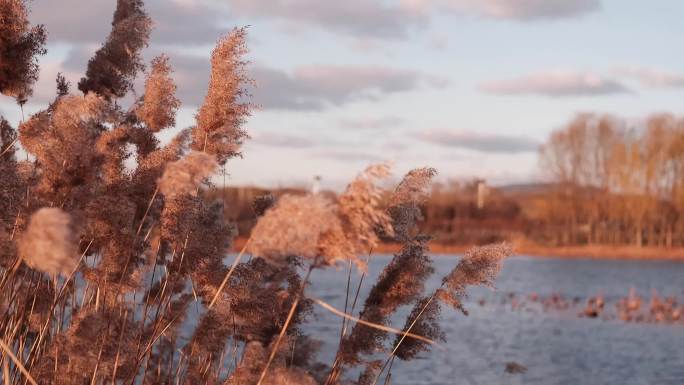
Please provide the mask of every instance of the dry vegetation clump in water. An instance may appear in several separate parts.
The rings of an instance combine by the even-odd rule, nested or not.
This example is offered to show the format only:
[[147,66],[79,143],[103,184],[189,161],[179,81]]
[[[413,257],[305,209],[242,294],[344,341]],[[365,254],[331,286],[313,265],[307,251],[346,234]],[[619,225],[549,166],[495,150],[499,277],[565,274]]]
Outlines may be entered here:
[[[5,383],[76,384],[304,384],[372,383],[383,373],[394,356],[408,360],[443,337],[438,325],[439,303],[445,301],[459,308],[467,286],[491,283],[508,248],[478,249],[468,254],[435,294],[425,295],[425,282],[434,272],[428,250],[430,237],[418,234],[415,226],[436,170],[427,168],[411,171],[393,192],[382,187],[391,170],[387,164],[374,165],[362,172],[339,196],[320,195],[260,197],[252,208],[257,222],[248,245],[249,259],[224,264],[236,229],[224,216],[223,202],[206,199],[217,167],[240,155],[240,145],[248,137],[243,125],[251,110],[244,29],[235,29],[219,40],[211,58],[211,74],[207,94],[192,127],[178,132],[165,147],[155,135],[174,126],[178,105],[170,60],[162,55],[152,61],[143,96],[134,99],[129,109],[120,107],[143,67],[141,50],[147,45],[151,24],[141,0],[118,0],[109,37],[90,61],[78,88],[84,95],[74,95],[64,77],[58,75],[55,99],[44,109],[27,118],[17,129],[0,116],[0,329],[2,378]],[[357,267],[364,278],[366,258],[383,238],[404,242],[404,247],[388,264],[358,309],[353,286],[347,289],[348,308],[333,311],[344,316],[334,362],[320,362],[317,353],[320,343],[308,328],[314,304],[325,304],[307,295],[310,274],[331,265]],[[41,26],[30,28],[25,0],[0,0],[0,92],[23,104],[37,75],[37,56],[43,53],[45,34]],[[415,307],[402,331],[391,324],[398,307]],[[28,161],[17,162],[16,151],[21,146],[28,154]],[[350,379],[357,371],[364,372],[357,382]],[[391,332],[398,337],[389,345]]]

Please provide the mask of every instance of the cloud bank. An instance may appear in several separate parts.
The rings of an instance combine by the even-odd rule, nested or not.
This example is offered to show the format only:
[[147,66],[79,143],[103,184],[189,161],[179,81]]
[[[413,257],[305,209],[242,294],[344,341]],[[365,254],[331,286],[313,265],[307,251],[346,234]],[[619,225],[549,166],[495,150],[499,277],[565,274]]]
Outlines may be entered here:
[[[227,32],[227,25],[264,20],[287,25],[296,29],[311,28],[355,38],[396,40],[409,38],[414,32],[427,29],[436,14],[444,14],[444,10],[459,14],[472,14],[483,17],[524,22],[578,17],[601,9],[601,0],[401,0],[397,1],[363,0],[330,1],[316,0],[232,0],[228,2],[220,0],[145,0],[145,7],[155,23],[152,35],[153,43],[180,45],[190,43],[211,44],[221,34]],[[69,12],[56,12],[54,0],[36,0],[31,3],[31,22],[45,24],[50,33],[49,42],[84,43],[100,43],[110,30],[115,1],[105,1],[59,0],[59,8]]]
[[484,134],[480,134],[467,131],[453,130],[430,130],[415,134],[415,137],[420,140],[445,147],[458,148],[488,153],[516,153],[536,151],[539,146],[538,142],[530,138],[504,135]]
[[633,78],[637,80],[644,86],[654,88],[679,88],[684,87],[684,74],[661,70],[653,68],[639,67],[620,67],[615,71],[618,76]]
[[446,5],[455,10],[471,13],[490,18],[523,21],[551,20],[577,17],[597,11],[601,8],[601,0],[446,0]]
[[590,72],[568,71],[558,71],[542,72],[512,79],[489,82],[482,84],[480,88],[484,91],[492,94],[511,95],[528,94],[555,97],[592,96],[613,94],[628,93],[629,89],[619,82]]

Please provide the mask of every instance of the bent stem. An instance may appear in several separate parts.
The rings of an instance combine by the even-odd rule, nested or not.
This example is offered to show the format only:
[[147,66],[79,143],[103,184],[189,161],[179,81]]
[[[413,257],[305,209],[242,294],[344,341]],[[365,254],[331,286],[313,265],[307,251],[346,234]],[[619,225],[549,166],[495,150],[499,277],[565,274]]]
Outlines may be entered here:
[[397,329],[363,320],[338,310],[329,304],[319,299],[312,298],[312,301],[329,311],[338,316],[346,318],[355,322],[369,327],[399,335],[403,335],[402,339],[407,336],[412,338],[417,339],[432,345],[436,345],[438,344],[434,341],[422,336],[410,333],[410,332]]

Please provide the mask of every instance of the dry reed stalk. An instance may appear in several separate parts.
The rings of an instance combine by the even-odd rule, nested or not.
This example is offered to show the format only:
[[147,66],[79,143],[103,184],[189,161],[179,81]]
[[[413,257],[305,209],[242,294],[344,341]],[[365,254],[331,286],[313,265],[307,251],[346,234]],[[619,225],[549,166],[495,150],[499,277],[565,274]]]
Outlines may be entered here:
[[9,357],[17,366],[21,372],[32,385],[38,385],[37,383],[26,369],[20,360],[15,356],[10,347],[6,345],[4,341],[0,338],[0,348],[2,348]]
[[104,345],[104,342],[102,342],[99,350],[97,359],[93,372],[90,383],[90,385],[95,385],[95,382],[98,370],[98,366],[99,366],[103,349]]
[[268,359],[262,371],[259,379],[256,385],[261,385],[276,354],[277,354],[279,346],[294,315],[297,306],[304,293],[306,287],[311,273],[317,261],[311,263],[297,296],[291,306],[286,319],[282,327],[274,345],[271,351]]
[[245,244],[235,259],[229,270],[218,288],[208,307],[209,311],[213,306],[217,300],[221,292],[224,288],[235,269],[240,261],[248,246],[250,242],[251,236],[245,243]]
[[142,228],[145,220],[153,203],[156,196],[159,190],[159,186],[158,185],[155,189],[153,194],[147,206],[142,218],[141,219],[140,223],[136,232],[136,235],[139,235]]
[[410,325],[407,329],[401,332],[401,336],[400,340],[396,343],[392,351],[388,355],[383,365],[376,375],[371,385],[375,385],[389,363],[390,369],[388,369],[388,377],[391,369],[391,365],[394,360],[395,355],[400,346],[404,340],[409,334],[422,315],[435,298],[438,292],[444,284],[442,284],[439,289],[433,292],[426,303],[421,309],[417,316],[413,320]]
[[4,384],[6,385],[10,385],[10,377],[9,364],[9,360],[4,357],[5,354],[3,353],[2,361],[3,363],[3,374]]
[[[351,283],[352,261],[350,257],[349,262],[347,280],[345,290],[345,296],[344,313],[347,313],[348,309],[349,296]],[[341,344],[346,330],[346,320],[348,319],[343,317],[341,326],[339,343]]]
[[112,376],[112,385],[116,385],[116,374],[118,366],[120,355],[122,343],[124,335],[127,318],[128,312],[128,308],[123,315],[121,330],[119,337],[116,355],[113,367]]
[[[329,374],[326,378],[325,383],[326,385],[335,383],[338,379],[340,366],[341,363],[340,356],[342,344],[342,340],[338,344],[338,349]],[[367,272],[363,270],[357,286],[352,304],[351,309],[349,313],[353,314],[357,303],[362,285]],[[345,336],[348,328],[348,324],[345,324],[342,331],[342,338]],[[372,249],[371,249],[366,260],[365,264],[368,265],[372,256]]]
[[1,153],[0,151],[0,157],[7,153],[11,148],[12,150],[13,145],[18,141],[18,137],[15,137],[13,141],[8,145],[7,146]]

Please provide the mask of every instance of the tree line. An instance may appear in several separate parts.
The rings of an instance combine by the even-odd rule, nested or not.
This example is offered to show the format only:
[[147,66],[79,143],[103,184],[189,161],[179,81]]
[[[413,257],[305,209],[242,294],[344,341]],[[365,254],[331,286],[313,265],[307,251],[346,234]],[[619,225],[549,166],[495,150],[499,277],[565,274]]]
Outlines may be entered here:
[[638,121],[631,121],[608,115],[583,114],[576,117],[564,127],[554,132],[540,150],[540,165],[555,186],[549,192],[543,212],[542,223],[549,241],[559,244],[631,244],[637,246],[681,246],[684,242],[682,231],[684,225],[684,120],[669,114],[653,115]]
[[[684,119],[668,114],[653,115],[644,119],[632,120],[612,116],[586,113],[578,115],[552,133],[539,150],[539,167],[546,182],[520,188],[502,187],[489,187],[483,205],[478,204],[478,190],[481,180],[434,183],[429,200],[423,206],[424,217],[419,230],[433,235],[443,244],[478,244],[522,238],[547,246],[588,245],[622,245],[668,247],[684,246]],[[236,220],[242,234],[248,233],[253,222],[250,204],[255,196],[269,192],[279,195],[280,191],[254,188],[230,188],[214,193],[226,196],[228,216]]]

